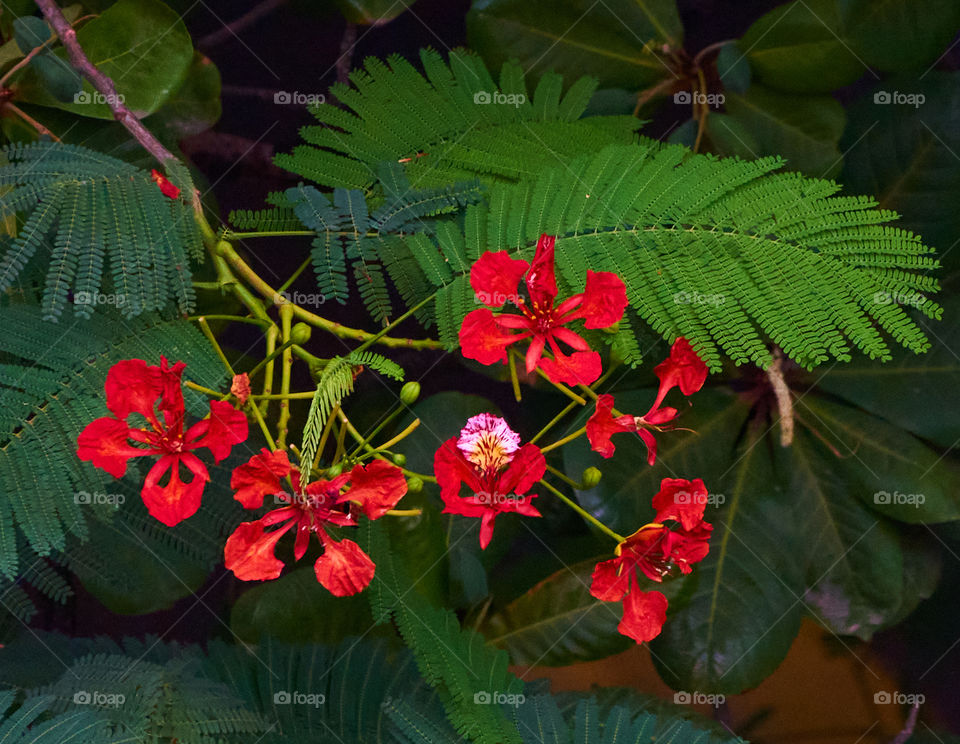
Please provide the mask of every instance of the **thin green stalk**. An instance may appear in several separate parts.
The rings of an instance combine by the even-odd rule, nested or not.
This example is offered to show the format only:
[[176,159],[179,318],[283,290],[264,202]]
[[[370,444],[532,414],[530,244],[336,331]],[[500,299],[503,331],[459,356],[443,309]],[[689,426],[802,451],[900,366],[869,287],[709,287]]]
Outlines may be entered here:
[[618,534],[561,492],[543,479],[537,482],[546,488],[582,517],[606,534],[616,540],[618,544],[624,542],[626,538]]

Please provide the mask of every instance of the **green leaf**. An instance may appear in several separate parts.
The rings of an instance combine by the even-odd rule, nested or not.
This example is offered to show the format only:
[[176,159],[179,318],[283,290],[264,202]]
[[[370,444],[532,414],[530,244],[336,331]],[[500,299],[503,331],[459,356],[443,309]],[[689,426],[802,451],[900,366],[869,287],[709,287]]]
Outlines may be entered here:
[[32,49],[41,45],[49,39],[52,33],[44,20],[36,16],[28,15],[16,19],[13,24],[14,38],[19,49],[25,54],[29,53]]
[[[77,40],[93,64],[103,73],[112,79],[124,103],[140,118],[157,110],[182,84],[193,57],[192,41],[181,17],[159,0],[120,0],[77,31]],[[37,85],[25,80],[20,96],[22,100],[58,107],[86,117],[112,119],[112,114],[106,102],[100,101],[89,82],[84,82],[85,101],[67,104],[58,102]],[[65,52],[58,50],[58,55],[65,59]]]
[[335,0],[336,4],[347,21],[354,24],[373,25],[380,25],[396,18],[414,4],[414,0]]
[[597,562],[612,556],[601,556],[559,570],[489,618],[481,629],[488,641],[507,650],[513,664],[557,666],[607,657],[631,647],[634,643],[616,630],[622,614],[620,604],[598,601],[589,592],[592,571]]
[[475,0],[467,18],[469,45],[480,52],[489,66],[497,67],[509,59],[518,58],[524,69],[536,76],[550,69],[565,75],[591,75],[599,79],[602,86],[638,89],[648,86],[670,74],[665,63],[656,54],[665,43],[675,48],[681,46],[683,32],[675,0],[612,0],[599,4],[584,0],[556,3],[549,0]]
[[43,80],[51,94],[59,101],[64,103],[73,102],[83,88],[80,76],[69,64],[59,57],[51,53],[40,53],[30,63]]
[[740,93],[745,92],[749,87],[752,77],[749,61],[736,44],[729,43],[720,48],[716,62],[718,75],[725,89]]
[[755,85],[743,95],[728,91],[726,98],[726,112],[748,131],[760,147],[754,156],[781,155],[786,159],[788,168],[819,178],[830,178],[839,172],[843,159],[838,144],[844,130],[846,119],[843,107],[830,96],[802,96],[785,94]]
[[194,52],[193,58],[183,83],[166,101],[160,109],[146,119],[145,124],[162,139],[172,144],[183,138],[194,135],[212,127],[219,120],[221,113],[221,77],[217,66],[207,57],[199,52]]
[[739,42],[740,48],[744,50],[753,69],[763,83],[787,91],[802,93],[818,93],[827,92],[854,82],[866,71],[866,67],[844,39],[836,0],[796,0],[790,3],[776,7],[756,21],[747,31]]
[[927,0],[923,2],[911,0],[839,0],[847,31],[846,36],[854,50],[870,65],[885,72],[923,70],[935,63],[953,39],[960,24],[960,5],[952,0]]
[[709,151],[721,156],[728,157],[735,156],[746,160],[753,159],[761,147],[747,128],[737,119],[727,114],[721,113],[710,113],[707,119],[707,131],[706,138]]

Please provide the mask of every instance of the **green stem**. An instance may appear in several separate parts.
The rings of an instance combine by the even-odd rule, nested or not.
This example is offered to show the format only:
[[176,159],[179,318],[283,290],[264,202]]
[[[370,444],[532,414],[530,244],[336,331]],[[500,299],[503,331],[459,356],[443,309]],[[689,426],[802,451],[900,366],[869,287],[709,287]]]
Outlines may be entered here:
[[550,430],[554,426],[565,416],[579,404],[575,401],[572,401],[530,440],[530,443],[534,443]]
[[547,470],[562,480],[576,490],[586,490],[586,486],[571,479],[561,471],[547,464]]
[[278,231],[262,231],[236,232],[229,230],[223,230],[223,239],[229,241],[234,241],[238,239],[267,237],[306,236],[315,236],[317,232],[310,230]]
[[278,288],[278,292],[282,292],[289,288],[289,287],[311,263],[313,257],[308,256],[287,280]]
[[546,488],[577,513],[583,518],[614,539],[619,544],[625,542],[625,538],[608,527],[603,523],[553,486],[542,479],[537,482]]
[[585,427],[581,427],[581,428],[569,435],[551,444],[541,448],[541,452],[544,453],[560,447],[580,437],[586,431]]

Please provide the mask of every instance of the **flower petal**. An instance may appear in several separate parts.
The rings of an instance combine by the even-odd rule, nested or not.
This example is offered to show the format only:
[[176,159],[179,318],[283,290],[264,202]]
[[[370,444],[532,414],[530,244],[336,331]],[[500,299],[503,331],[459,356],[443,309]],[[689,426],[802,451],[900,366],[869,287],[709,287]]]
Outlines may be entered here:
[[285,564],[274,556],[274,552],[277,542],[295,522],[291,520],[285,527],[271,532],[266,532],[261,519],[254,522],[241,523],[226,541],[224,552],[226,568],[234,573],[238,579],[247,581],[275,579],[279,576]]
[[602,362],[599,354],[593,351],[585,352],[578,351],[568,356],[555,351],[553,359],[541,359],[539,366],[551,381],[573,385],[590,385],[600,377],[602,370]]
[[614,406],[614,397],[609,394],[604,394],[597,397],[594,415],[589,418],[586,424],[586,434],[592,450],[599,452],[603,458],[610,458],[615,453],[615,446],[611,441],[611,436],[617,433],[634,432],[638,429],[635,419],[630,416],[613,417],[611,412]]
[[486,252],[471,266],[470,283],[476,295],[477,301],[484,305],[495,308],[501,308],[505,302],[511,301],[516,305],[517,289],[520,280],[529,268],[529,264],[525,261],[510,258],[506,251]]
[[590,590],[591,595],[603,601],[619,601],[629,589],[630,577],[634,569],[631,564],[620,557],[597,563],[593,572]]
[[668,604],[666,597],[659,591],[643,592],[634,587],[629,593],[624,601],[623,617],[618,626],[618,632],[640,643],[649,641],[658,636],[666,619],[666,611]]
[[279,450],[272,452],[263,447],[260,453],[252,456],[248,462],[235,468],[231,476],[230,487],[235,490],[234,498],[248,509],[256,509],[262,507],[265,496],[283,492],[281,479],[289,474],[292,467],[285,451]]
[[151,454],[149,450],[136,448],[128,442],[129,427],[123,420],[110,417],[102,417],[90,422],[79,435],[77,441],[78,446],[77,453],[79,459],[92,462],[94,466],[103,470],[116,478],[121,478],[126,474],[127,463],[130,458]]
[[181,427],[185,413],[185,408],[182,390],[182,373],[186,365],[181,360],[170,367],[167,358],[161,355],[161,364],[156,370],[160,382],[161,392],[158,408],[163,414],[167,428],[174,428],[178,431],[182,431]]
[[[173,526],[196,513],[200,506],[202,492],[209,476],[202,462],[192,454],[184,453],[176,455],[164,455],[149,471],[141,492],[142,499],[150,514],[167,526]],[[181,462],[192,472],[193,478],[188,482],[181,481],[179,470]],[[160,480],[169,469],[170,473],[167,485],[159,485]]]
[[163,391],[159,367],[149,366],[144,360],[138,359],[120,360],[109,369],[105,383],[105,389],[107,408],[120,419],[125,419],[132,413],[137,413],[152,421],[156,420],[154,406]]
[[544,474],[546,470],[546,461],[540,449],[536,445],[528,443],[522,446],[516,453],[505,471],[501,473],[497,481],[498,491],[505,494],[525,494]]
[[230,393],[236,397],[241,406],[245,405],[251,393],[251,387],[248,373],[234,374],[232,379]]
[[660,391],[654,407],[658,406],[668,390],[678,385],[684,395],[689,396],[700,390],[704,383],[708,374],[708,369],[684,337],[678,337],[672,346],[669,357],[654,368],[654,372],[660,380]]
[[479,534],[479,545],[484,551],[491,541],[493,536],[495,524],[495,519],[497,515],[497,511],[486,510],[482,516]]
[[657,443],[654,436],[648,429],[640,428],[637,433],[646,446],[647,450],[647,462],[649,466],[653,466],[655,464],[657,452]]
[[459,340],[463,356],[486,365],[507,361],[507,347],[517,339],[513,334],[503,332],[498,325],[490,309],[481,308],[468,313],[464,319],[459,334]]
[[[458,497],[462,484],[466,483],[468,487],[474,493],[482,488],[471,465],[462,454],[458,447],[456,438],[450,438],[439,447],[434,456],[434,471],[437,482],[441,489],[441,496],[447,505],[455,504],[460,501]],[[479,512],[468,516],[480,516]],[[446,512],[450,513],[463,513],[461,512]]]
[[592,329],[607,328],[620,320],[628,304],[625,285],[618,275],[612,272],[595,272],[588,270],[582,304],[578,312],[578,316],[583,317],[585,328]]
[[666,478],[661,481],[660,491],[653,497],[652,505],[657,511],[655,522],[661,522],[668,519],[679,521],[684,530],[692,530],[703,520],[708,494],[703,480],[698,478],[691,481],[683,479]]
[[538,241],[533,261],[527,274],[526,283],[529,291],[532,311],[536,314],[553,309],[554,301],[558,293],[555,276],[554,257],[555,237],[543,234]]
[[396,506],[407,491],[407,483],[400,468],[382,460],[374,460],[365,466],[358,464],[350,472],[350,488],[340,497],[339,502],[348,501],[357,502],[368,518],[377,519]]
[[210,401],[210,416],[197,423],[187,432],[186,439],[188,448],[193,449],[207,447],[213,455],[214,461],[218,463],[228,456],[233,446],[246,440],[248,433],[248,423],[245,415],[226,401]]
[[323,555],[315,562],[315,572],[318,582],[336,596],[349,596],[363,591],[373,578],[375,571],[375,564],[363,550],[354,542],[346,539],[339,543],[328,537],[323,539],[325,549]]

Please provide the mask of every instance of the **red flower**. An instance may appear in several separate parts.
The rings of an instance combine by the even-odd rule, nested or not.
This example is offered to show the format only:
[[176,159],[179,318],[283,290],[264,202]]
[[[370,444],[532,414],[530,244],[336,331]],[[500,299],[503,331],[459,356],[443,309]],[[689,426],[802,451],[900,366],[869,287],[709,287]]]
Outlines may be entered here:
[[233,376],[230,392],[236,397],[241,406],[245,405],[251,393],[251,387],[249,377],[247,373],[241,373]]
[[159,187],[163,195],[173,199],[177,199],[181,193],[180,189],[154,168],[151,172],[151,178]]
[[[207,447],[217,463],[226,458],[232,447],[247,438],[248,430],[245,416],[224,401],[210,401],[210,416],[194,424],[184,433],[184,401],[181,387],[182,361],[169,368],[167,358],[161,356],[161,366],[148,366],[145,361],[137,359],[119,361],[109,371],[105,382],[106,404],[114,416],[95,419],[78,436],[78,456],[117,478],[125,476],[129,458],[159,454],[159,459],[147,474],[141,495],[150,514],[170,527],[193,515],[199,509],[203,487],[210,477],[203,462],[190,451]],[[134,412],[143,417],[149,427],[129,426],[126,421]],[[181,481],[180,465],[192,473],[191,481]],[[159,485],[168,470],[169,476],[166,485]]]
[[[511,430],[502,418],[485,413],[470,418],[458,438],[452,438],[442,444],[435,454],[434,469],[445,506],[443,513],[481,518],[480,539],[481,548],[485,549],[491,540],[496,516],[504,511],[537,517],[542,515],[531,503],[536,494],[524,495],[545,473],[546,462],[539,448],[532,444],[520,445],[520,436]],[[460,497],[459,493],[463,484],[472,492],[472,496]]]
[[[663,479],[660,492],[654,497],[654,506],[658,509],[657,522],[646,525],[617,546],[614,558],[597,564],[592,576],[591,595],[603,601],[624,601],[624,613],[618,631],[638,642],[650,641],[659,634],[666,617],[667,599],[660,591],[641,591],[637,574],[637,568],[650,580],[660,582],[676,568],[683,574],[691,573],[693,565],[707,556],[712,526],[703,520],[707,492],[699,478],[692,482],[679,479]],[[678,523],[672,530],[663,522],[668,519]]]
[[615,447],[611,441],[612,434],[623,432],[636,432],[645,444],[648,452],[647,463],[652,466],[656,460],[657,443],[650,429],[661,430],[662,425],[671,421],[679,414],[676,408],[660,406],[667,393],[678,384],[682,393],[688,396],[700,390],[705,382],[708,372],[707,368],[683,337],[679,337],[672,346],[670,356],[653,369],[660,380],[660,386],[655,400],[646,414],[638,417],[625,415],[614,418],[612,414],[615,399],[609,394],[598,396],[595,411],[586,423],[586,433],[592,449],[607,459],[614,454]]
[[[529,373],[539,366],[551,381],[572,384],[592,384],[601,374],[600,354],[591,350],[585,340],[565,326],[578,319],[584,319],[585,329],[605,328],[619,321],[627,305],[625,285],[613,272],[587,272],[585,290],[556,305],[557,290],[554,267],[554,236],[540,235],[532,265],[522,260],[511,259],[506,251],[484,253],[472,267],[470,281],[478,299],[488,307],[499,309],[509,300],[516,305],[521,314],[494,314],[487,308],[476,309],[465,317],[459,335],[463,355],[487,365],[507,361],[507,346],[528,337],[531,341],[526,354],[526,369]],[[517,295],[517,285],[525,273],[529,304]],[[558,341],[574,350],[567,356],[560,349]],[[553,355],[552,359],[542,357],[547,345]]]
[[[285,452],[264,449],[247,463],[236,468],[231,479],[231,487],[236,489],[235,498],[249,509],[261,508],[265,496],[272,495],[284,505],[267,513],[257,521],[240,524],[225,544],[225,565],[241,580],[264,580],[278,578],[285,564],[274,556],[275,545],[285,533],[295,527],[294,557],[298,562],[307,550],[310,534],[315,533],[325,549],[313,566],[317,580],[335,596],[353,595],[366,588],[375,573],[375,564],[354,541],[346,539],[337,541],[328,534],[325,525],[356,526],[361,512],[371,519],[377,519],[393,508],[406,492],[407,486],[401,470],[383,460],[375,460],[365,466],[358,464],[349,472],[330,480],[318,480],[301,488],[300,474],[290,463]],[[281,479],[290,475],[295,496],[283,491]],[[283,523],[279,529],[268,532],[266,528]]]

